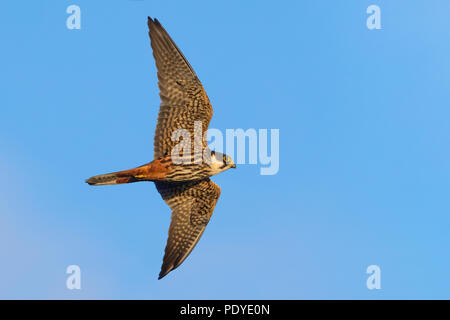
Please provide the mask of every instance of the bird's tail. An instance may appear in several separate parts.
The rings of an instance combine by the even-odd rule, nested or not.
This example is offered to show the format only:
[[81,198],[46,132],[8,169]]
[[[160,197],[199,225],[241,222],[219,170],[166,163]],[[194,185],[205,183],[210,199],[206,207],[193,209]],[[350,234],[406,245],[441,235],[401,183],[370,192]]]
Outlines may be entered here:
[[149,180],[149,171],[151,167],[151,164],[147,164],[133,169],[115,172],[113,173],[99,175],[91,177],[85,181],[90,185],[98,186],[101,185],[112,185],[130,183],[140,181],[145,181]]

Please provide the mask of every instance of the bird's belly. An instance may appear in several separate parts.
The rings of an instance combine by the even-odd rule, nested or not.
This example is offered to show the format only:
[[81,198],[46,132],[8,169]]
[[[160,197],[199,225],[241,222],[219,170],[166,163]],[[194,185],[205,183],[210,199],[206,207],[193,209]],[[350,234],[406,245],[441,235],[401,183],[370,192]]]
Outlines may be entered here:
[[187,181],[200,180],[211,176],[209,168],[206,164],[174,164],[171,169],[172,169],[164,178],[165,181],[172,181],[176,182]]

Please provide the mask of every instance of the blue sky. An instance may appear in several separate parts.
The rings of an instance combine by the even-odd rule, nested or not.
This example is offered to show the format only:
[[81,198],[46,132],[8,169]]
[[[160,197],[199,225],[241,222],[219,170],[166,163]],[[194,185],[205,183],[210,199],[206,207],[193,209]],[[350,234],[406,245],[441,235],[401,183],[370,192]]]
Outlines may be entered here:
[[[450,234],[450,148],[450,41],[449,1],[318,0],[277,3],[270,1],[185,2],[177,1],[8,1],[0,5],[1,68],[0,185],[0,298],[121,299],[385,299],[450,298]],[[148,15],[159,19],[182,50],[200,78],[215,108],[211,128],[280,129],[280,169],[277,175],[261,176],[259,165],[242,165],[213,178],[223,192],[201,241],[184,264],[161,281],[157,281],[171,213],[151,182],[92,189],[83,180],[91,175],[135,167],[151,160],[154,128],[159,104],[156,71],[148,38],[146,20]],[[73,264],[81,266],[82,290],[66,289],[66,267]],[[367,290],[365,269],[372,263],[381,267],[381,290]],[[366,29],[366,8],[373,3],[381,7],[381,30]],[[73,3],[81,7],[81,30],[66,29],[67,7]]]

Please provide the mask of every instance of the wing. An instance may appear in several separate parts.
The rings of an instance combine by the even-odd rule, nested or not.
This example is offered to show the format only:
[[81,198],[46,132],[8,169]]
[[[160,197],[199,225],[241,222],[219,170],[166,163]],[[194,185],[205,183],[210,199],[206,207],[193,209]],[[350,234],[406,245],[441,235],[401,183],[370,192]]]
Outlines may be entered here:
[[[171,38],[162,26],[157,19],[152,20],[149,16],[148,20],[149,34],[157,69],[158,76],[161,102],[155,134],[154,141],[154,159],[160,158],[170,154],[173,148],[179,141],[171,141],[172,133],[176,130],[182,128],[188,130],[191,136],[191,148],[193,148],[194,137],[200,142],[204,149],[207,145],[203,138],[202,132],[206,132],[213,113],[211,104],[201,83],[189,63]],[[194,125],[195,121],[201,121],[202,127],[198,126],[197,135],[194,134]]]
[[160,279],[176,268],[184,261],[194,248],[204,231],[212,215],[216,203],[220,195],[220,187],[209,179],[190,182],[177,183],[155,182],[158,191],[162,197],[172,210],[171,223],[169,229],[169,233],[159,279]]

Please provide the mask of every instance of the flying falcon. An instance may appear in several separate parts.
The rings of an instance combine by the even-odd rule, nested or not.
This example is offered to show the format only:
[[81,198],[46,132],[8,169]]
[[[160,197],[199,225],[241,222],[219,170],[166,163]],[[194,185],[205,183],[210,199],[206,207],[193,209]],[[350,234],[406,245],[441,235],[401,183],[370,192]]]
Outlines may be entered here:
[[[159,280],[179,266],[191,252],[206,228],[220,194],[220,188],[208,178],[236,166],[231,158],[227,155],[209,150],[202,133],[207,131],[213,112],[210,101],[200,81],[187,60],[158,20],[148,17],[149,34],[157,69],[157,75],[161,101],[154,139],[154,160],[142,166],[133,169],[94,176],[85,181],[91,185],[111,185],[153,180],[159,193],[172,211],[171,219],[162,267],[159,276]],[[172,134],[178,129],[185,129],[190,135],[190,145],[200,144],[200,152],[173,152],[180,141],[172,141]],[[186,150],[196,150],[192,147]]]

